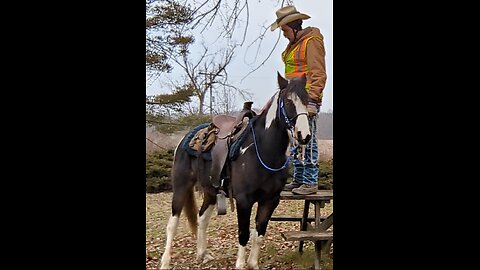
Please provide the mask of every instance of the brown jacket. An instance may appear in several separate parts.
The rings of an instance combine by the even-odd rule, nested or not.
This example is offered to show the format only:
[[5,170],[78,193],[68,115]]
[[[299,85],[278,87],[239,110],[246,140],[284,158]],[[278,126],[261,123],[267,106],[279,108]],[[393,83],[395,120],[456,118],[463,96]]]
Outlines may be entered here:
[[291,42],[285,50],[286,55],[300,43],[306,38],[312,36],[319,36],[321,39],[311,39],[307,44],[306,52],[306,56],[307,64],[309,68],[309,72],[307,73],[307,77],[311,82],[311,87],[309,93],[310,98],[321,105],[323,95],[323,91],[325,87],[327,76],[326,72],[325,57],[325,50],[323,40],[323,36],[318,28],[312,27],[308,27],[303,29],[302,33],[293,44]]

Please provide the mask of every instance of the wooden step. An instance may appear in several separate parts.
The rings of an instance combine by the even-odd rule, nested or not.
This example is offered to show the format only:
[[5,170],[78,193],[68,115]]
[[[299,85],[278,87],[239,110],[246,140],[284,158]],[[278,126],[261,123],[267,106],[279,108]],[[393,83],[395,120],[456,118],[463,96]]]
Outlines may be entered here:
[[[273,216],[269,219],[272,221],[301,221],[302,219],[302,217],[293,217],[277,216]],[[313,222],[316,220],[312,217],[309,217],[307,220],[307,222]],[[324,216],[321,216],[320,219],[320,221],[322,221],[326,219],[328,217]]]
[[324,231],[320,232],[314,231],[290,231],[286,232],[282,232],[281,234],[283,238],[287,241],[306,241],[304,240],[316,241],[329,240],[333,239],[333,231]]

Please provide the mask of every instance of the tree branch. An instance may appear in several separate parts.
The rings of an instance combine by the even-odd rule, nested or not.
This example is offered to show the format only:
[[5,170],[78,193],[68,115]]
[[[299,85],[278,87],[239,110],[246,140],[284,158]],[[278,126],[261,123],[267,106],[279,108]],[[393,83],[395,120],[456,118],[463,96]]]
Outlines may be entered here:
[[[244,76],[241,80],[241,82],[251,74],[257,70],[261,67],[263,66],[273,53],[279,41],[281,32],[279,32],[277,39],[271,50],[267,56],[257,67],[253,69]],[[266,31],[268,29],[267,27]],[[260,48],[260,47],[261,46],[257,47]],[[262,37],[261,39],[263,39]],[[255,58],[256,60],[256,57]]]

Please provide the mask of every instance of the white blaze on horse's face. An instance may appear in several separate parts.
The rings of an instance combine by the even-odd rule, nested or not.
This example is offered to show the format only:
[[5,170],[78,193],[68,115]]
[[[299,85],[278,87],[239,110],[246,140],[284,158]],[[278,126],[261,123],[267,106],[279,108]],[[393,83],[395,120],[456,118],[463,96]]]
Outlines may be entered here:
[[303,104],[299,97],[295,94],[290,94],[289,98],[293,103],[296,109],[296,112],[298,116],[296,120],[296,123],[294,127],[294,137],[296,141],[304,140],[311,137],[310,129],[308,119],[308,111],[307,106]]
[[[286,98],[291,100],[296,111],[296,115],[288,115],[288,118],[293,120],[296,116],[296,123],[294,127],[293,134],[294,139],[299,143],[303,144],[306,143],[306,138],[310,138],[311,136],[308,119],[308,113],[307,106],[303,104],[300,98],[296,94],[292,93]],[[268,110],[266,118],[265,129],[268,129],[278,115],[278,105],[279,91],[274,96],[269,109]],[[285,121],[284,119],[280,119],[281,121]]]

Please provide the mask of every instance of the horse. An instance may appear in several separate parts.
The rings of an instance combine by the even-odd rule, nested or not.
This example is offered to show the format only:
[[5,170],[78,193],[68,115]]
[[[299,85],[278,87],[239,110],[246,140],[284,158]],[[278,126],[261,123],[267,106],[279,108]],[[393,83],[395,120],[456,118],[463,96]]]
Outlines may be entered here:
[[[241,145],[239,155],[235,160],[229,161],[227,166],[230,176],[229,183],[236,206],[238,227],[238,251],[235,269],[259,269],[258,260],[268,223],[280,200],[280,194],[286,182],[288,175],[287,168],[290,157],[286,155],[288,146],[292,143],[304,145],[310,140],[311,136],[308,121],[308,94],[305,89],[306,80],[305,76],[288,81],[277,72],[277,77],[279,89],[272,97],[259,114],[250,119],[245,139]],[[207,228],[213,211],[217,202],[218,188],[214,187],[210,181],[209,170],[212,162],[207,160],[201,156],[196,157],[181,148],[179,144],[175,150],[172,171],[172,184],[173,194],[171,206],[171,214],[166,229],[166,240],[165,249],[161,259],[160,269],[169,269],[170,265],[172,242],[176,233],[181,212],[184,210],[192,233],[197,236],[197,260],[203,262],[214,259],[207,249]],[[203,201],[199,211],[194,197],[194,188],[198,184],[203,192]],[[257,202],[256,222],[255,229],[249,230],[252,207]],[[252,242],[251,250],[246,263],[246,246],[250,238]]]

